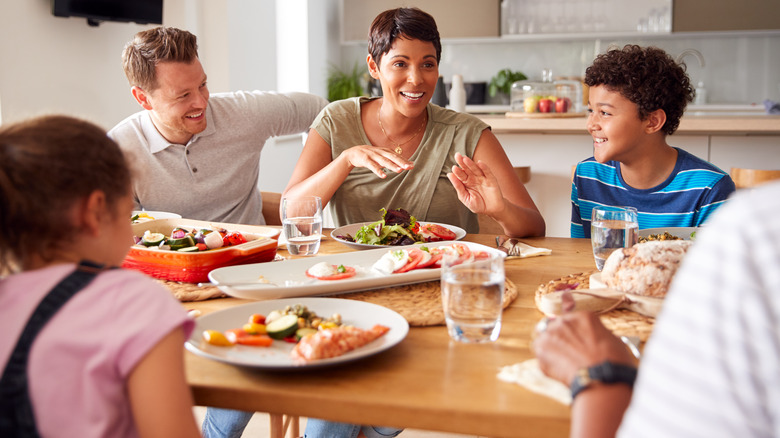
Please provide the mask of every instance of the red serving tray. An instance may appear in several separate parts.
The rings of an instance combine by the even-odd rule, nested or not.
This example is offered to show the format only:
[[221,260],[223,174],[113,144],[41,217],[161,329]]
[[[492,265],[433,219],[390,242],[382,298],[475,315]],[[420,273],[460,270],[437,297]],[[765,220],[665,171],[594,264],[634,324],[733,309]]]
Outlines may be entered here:
[[280,230],[268,227],[171,218],[143,222],[132,225],[134,234],[140,237],[147,230],[169,236],[175,227],[181,227],[186,229],[217,228],[241,232],[250,240],[243,244],[205,251],[195,252],[184,252],[165,250],[137,245],[132,246],[122,265],[125,268],[138,270],[156,278],[167,280],[193,283],[208,282],[208,273],[214,269],[227,266],[272,261],[276,255]]

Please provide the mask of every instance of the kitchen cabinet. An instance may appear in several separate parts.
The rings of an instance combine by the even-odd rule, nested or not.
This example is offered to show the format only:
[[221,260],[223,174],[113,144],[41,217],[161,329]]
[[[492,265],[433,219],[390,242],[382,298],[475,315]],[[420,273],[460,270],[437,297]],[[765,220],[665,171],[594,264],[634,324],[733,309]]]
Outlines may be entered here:
[[776,0],[744,0],[740,1],[728,0],[673,0],[673,32],[728,31],[765,30],[780,30],[780,2]]
[[374,18],[382,11],[399,7],[417,7],[429,13],[435,18],[440,35],[444,39],[498,37],[500,26],[500,0],[418,0],[413,2],[398,0],[342,0],[342,42],[366,42],[368,30]]

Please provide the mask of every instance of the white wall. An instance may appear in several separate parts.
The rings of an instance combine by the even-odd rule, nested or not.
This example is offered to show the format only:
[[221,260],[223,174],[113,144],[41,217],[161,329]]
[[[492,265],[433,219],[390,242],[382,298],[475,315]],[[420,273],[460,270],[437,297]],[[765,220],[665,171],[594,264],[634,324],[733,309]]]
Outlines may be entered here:
[[48,113],[65,113],[86,118],[108,128],[138,108],[130,93],[121,65],[121,49],[133,34],[146,27],[133,24],[117,23],[104,23],[97,27],[88,26],[85,19],[55,17],[50,13],[50,0],[2,0],[0,4],[0,101],[2,105],[1,121],[7,122]]
[[[350,68],[356,62],[365,62],[366,45],[341,46],[339,42],[339,0],[165,0],[164,24],[187,29],[198,35],[202,61],[209,77],[209,87],[214,92],[240,89],[295,90],[326,96],[326,77],[329,64]],[[50,11],[50,0],[2,0],[0,6],[0,121],[12,121],[43,113],[61,112],[89,118],[107,129],[139,108],[131,97],[120,63],[121,49],[135,32],[150,27],[127,23],[103,23],[98,27],[89,27],[84,19],[54,17]],[[730,34],[698,36],[692,34],[645,40],[589,40],[554,42],[445,43],[441,71],[446,79],[459,72],[468,81],[488,81],[499,69],[507,67],[520,70],[532,77],[538,76],[542,68],[552,68],[554,75],[581,75],[594,56],[612,43],[655,44],[675,54],[689,47],[698,48],[704,55],[707,65],[701,69],[695,59],[688,57],[689,71],[695,82],[704,81],[712,103],[754,103],[765,99],[780,100],[780,35],[775,34],[737,37]],[[293,52],[279,54],[280,48],[297,33],[307,35]],[[277,6],[293,3],[300,13],[281,14],[288,21],[277,23]],[[279,76],[304,78],[302,83],[279,80]],[[306,69],[301,75],[294,74],[296,69]]]

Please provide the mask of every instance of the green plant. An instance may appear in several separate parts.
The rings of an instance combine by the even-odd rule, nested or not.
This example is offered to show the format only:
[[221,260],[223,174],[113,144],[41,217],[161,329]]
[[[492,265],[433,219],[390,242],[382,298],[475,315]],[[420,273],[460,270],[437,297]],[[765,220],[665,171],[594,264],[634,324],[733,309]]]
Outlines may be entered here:
[[367,95],[363,85],[363,78],[366,73],[365,68],[361,68],[359,63],[356,62],[351,72],[343,72],[332,64],[328,76],[328,100],[332,102],[338,100],[346,99],[346,98]]
[[518,71],[513,71],[507,68],[499,71],[496,75],[492,77],[489,83],[489,95],[494,98],[499,91],[509,96],[510,95],[511,87],[514,82],[527,79],[526,75]]

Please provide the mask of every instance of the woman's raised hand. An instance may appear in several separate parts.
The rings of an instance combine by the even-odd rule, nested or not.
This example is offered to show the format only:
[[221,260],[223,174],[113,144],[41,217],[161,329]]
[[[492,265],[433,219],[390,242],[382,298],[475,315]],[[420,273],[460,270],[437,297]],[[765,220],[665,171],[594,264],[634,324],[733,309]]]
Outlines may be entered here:
[[391,150],[386,148],[364,145],[354,146],[344,151],[343,154],[350,165],[354,167],[363,167],[370,170],[381,178],[386,178],[385,169],[397,173],[414,168],[414,163],[408,160]]
[[489,214],[501,211],[504,207],[504,198],[496,178],[487,165],[482,162],[475,162],[470,158],[456,152],[455,158],[458,165],[452,167],[452,172],[447,175],[455,189],[461,202],[473,212],[479,214]]

